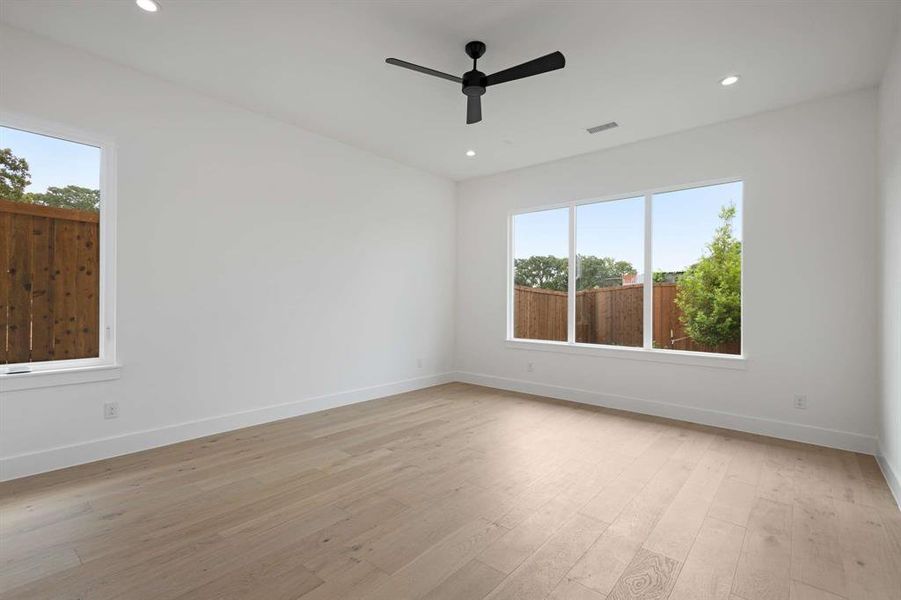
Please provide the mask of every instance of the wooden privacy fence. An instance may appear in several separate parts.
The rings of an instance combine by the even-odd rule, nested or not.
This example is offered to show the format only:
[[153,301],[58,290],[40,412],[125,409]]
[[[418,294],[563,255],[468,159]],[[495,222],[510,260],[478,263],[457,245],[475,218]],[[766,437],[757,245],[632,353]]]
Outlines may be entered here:
[[[637,284],[580,291],[576,293],[576,342],[641,347],[643,343],[643,285]],[[516,286],[514,301],[514,336],[521,339],[538,339],[562,341],[567,340],[567,292]],[[653,339],[655,347],[681,350],[740,354],[740,341],[733,342],[713,347],[697,344],[687,336],[679,319],[681,313],[675,302],[677,283],[654,283],[653,288]]]
[[0,364],[96,357],[99,353],[99,213],[57,208],[0,200]]

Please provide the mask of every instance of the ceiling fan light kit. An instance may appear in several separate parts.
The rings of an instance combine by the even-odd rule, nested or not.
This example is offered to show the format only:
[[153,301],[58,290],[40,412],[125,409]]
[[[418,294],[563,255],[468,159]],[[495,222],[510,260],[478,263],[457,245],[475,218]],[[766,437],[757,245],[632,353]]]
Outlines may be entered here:
[[566,59],[561,52],[557,51],[516,66],[488,75],[477,69],[477,62],[485,53],[486,45],[479,41],[471,41],[465,45],[466,54],[473,60],[473,69],[459,77],[394,58],[386,58],[387,63],[462,84],[462,93],[467,96],[467,125],[482,121],[481,106],[481,96],[486,93],[487,87],[564,68]]

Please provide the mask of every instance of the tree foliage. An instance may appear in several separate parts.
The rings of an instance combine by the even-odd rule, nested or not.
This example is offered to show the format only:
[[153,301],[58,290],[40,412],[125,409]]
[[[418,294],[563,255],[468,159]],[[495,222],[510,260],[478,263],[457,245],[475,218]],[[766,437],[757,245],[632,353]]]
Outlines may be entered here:
[[654,271],[652,279],[653,283],[676,283],[682,275],[682,272],[678,271]]
[[561,291],[566,291],[568,284],[568,259],[548,255],[550,256],[534,256],[524,259],[515,259],[514,263],[515,275],[514,279],[516,285]]
[[609,257],[581,256],[577,257],[579,261],[579,277],[576,289],[581,290],[607,287],[622,286],[622,275],[636,273],[634,266],[627,261],[618,261]]
[[10,148],[4,148],[0,150],[0,198],[15,201],[22,201],[24,196],[24,191],[31,181],[28,162],[23,158],[18,157],[13,154]]
[[[514,264],[516,285],[562,291],[568,290],[568,259],[554,256],[533,256],[523,259],[515,259]],[[622,285],[622,275],[636,272],[633,266],[628,261],[618,261],[609,257],[583,256],[577,256],[580,264],[580,276],[577,282],[577,290],[581,290]]]
[[75,185],[68,185],[63,188],[55,187],[49,187],[45,193],[26,193],[26,201],[41,205],[87,211],[99,211],[100,201],[100,191]]
[[100,206],[100,191],[75,185],[68,185],[64,187],[50,187],[44,192],[24,192],[31,181],[29,166],[26,160],[13,154],[10,148],[0,149],[0,198],[13,201],[54,207],[97,212]]
[[707,246],[707,253],[678,279],[678,287],[675,301],[681,312],[680,320],[690,338],[698,343],[713,346],[738,340],[741,332],[741,242],[733,236],[732,222],[736,214],[735,205],[722,207],[720,214],[721,224],[717,229],[713,239]]

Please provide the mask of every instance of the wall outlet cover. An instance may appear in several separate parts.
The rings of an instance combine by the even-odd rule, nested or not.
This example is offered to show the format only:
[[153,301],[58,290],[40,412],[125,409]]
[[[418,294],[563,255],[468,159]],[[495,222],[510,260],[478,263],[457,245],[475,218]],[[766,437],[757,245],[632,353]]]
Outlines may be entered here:
[[109,402],[104,404],[104,419],[115,419],[119,417],[119,406],[117,402]]

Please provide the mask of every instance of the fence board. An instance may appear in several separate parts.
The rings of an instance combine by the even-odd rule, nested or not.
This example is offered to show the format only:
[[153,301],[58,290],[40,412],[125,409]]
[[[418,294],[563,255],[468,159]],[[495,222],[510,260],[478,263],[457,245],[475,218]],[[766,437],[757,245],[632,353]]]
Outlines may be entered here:
[[10,271],[10,246],[12,234],[12,215],[5,212],[0,212],[0,364],[8,364],[8,336],[10,292],[12,288],[12,275]]
[[51,268],[53,251],[52,236],[53,219],[45,217],[32,217],[32,292],[31,321],[32,329],[31,352],[30,361],[44,361],[53,359],[53,315],[51,303]]
[[76,229],[77,262],[76,269],[76,355],[81,358],[98,356],[99,328],[99,308],[98,297],[99,283],[97,257],[97,227],[90,223],[79,222],[75,225]]
[[577,293],[576,300],[576,341],[583,343],[596,343],[594,325],[595,300],[596,296],[587,294]]
[[76,359],[76,332],[77,310],[74,292],[76,288],[76,270],[77,250],[75,232],[75,223],[67,221],[58,221],[54,228],[54,249],[52,271],[52,295],[54,318],[53,336],[54,340],[54,356],[56,360]]
[[10,242],[9,271],[10,275],[8,340],[8,358],[10,362],[27,362],[30,358],[30,332],[31,286],[30,266],[31,262],[31,238],[30,234],[32,217],[28,215],[13,215]]

